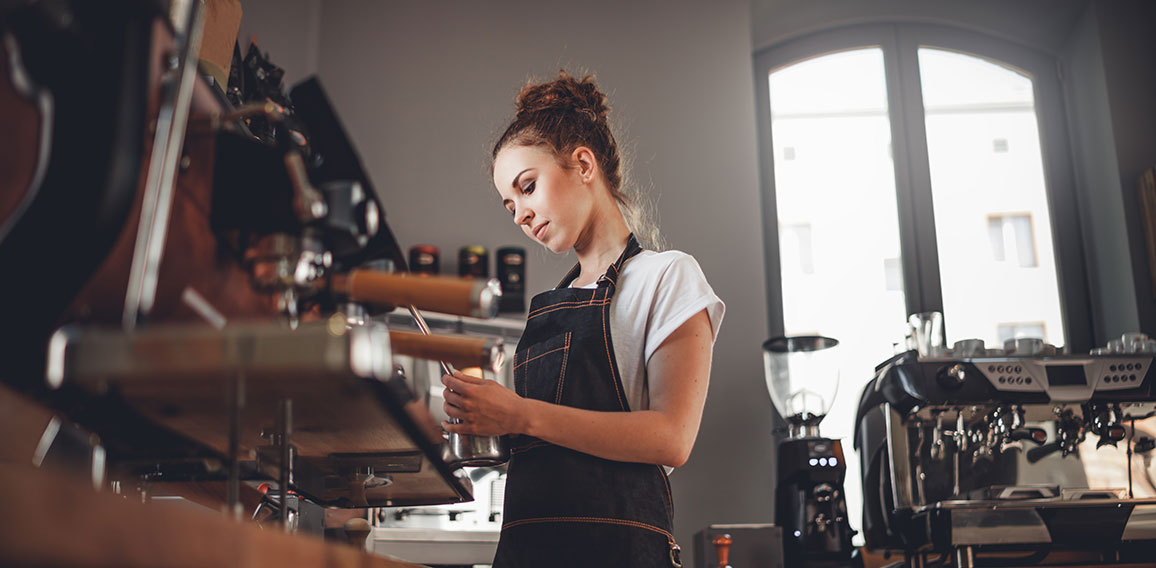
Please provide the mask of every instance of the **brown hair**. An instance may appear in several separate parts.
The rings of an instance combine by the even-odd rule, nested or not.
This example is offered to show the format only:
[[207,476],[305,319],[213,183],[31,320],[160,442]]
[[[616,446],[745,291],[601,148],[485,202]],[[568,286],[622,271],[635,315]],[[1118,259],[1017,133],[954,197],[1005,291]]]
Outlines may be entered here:
[[641,206],[627,193],[619,147],[611,131],[608,120],[609,109],[605,95],[598,88],[592,75],[587,75],[579,79],[562,70],[553,81],[526,84],[517,96],[515,117],[492,148],[491,165],[501,150],[510,145],[547,147],[564,167],[568,167],[567,159],[574,149],[584,146],[590,149],[594,154],[610,191],[623,213],[628,227],[645,247],[660,248],[661,239],[656,228],[649,218],[652,207],[648,204]]

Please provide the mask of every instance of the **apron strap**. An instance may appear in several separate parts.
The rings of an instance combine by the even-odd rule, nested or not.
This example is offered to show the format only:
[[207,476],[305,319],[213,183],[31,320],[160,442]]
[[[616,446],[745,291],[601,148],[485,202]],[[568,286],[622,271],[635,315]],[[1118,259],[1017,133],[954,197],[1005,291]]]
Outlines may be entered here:
[[[642,247],[638,242],[633,233],[628,236],[625,248],[619,257],[598,280],[598,286],[609,285],[616,285],[616,281],[620,273],[622,265],[630,258],[642,251]],[[567,287],[579,276],[581,268],[580,264],[576,264],[559,283],[555,289],[559,289]]]

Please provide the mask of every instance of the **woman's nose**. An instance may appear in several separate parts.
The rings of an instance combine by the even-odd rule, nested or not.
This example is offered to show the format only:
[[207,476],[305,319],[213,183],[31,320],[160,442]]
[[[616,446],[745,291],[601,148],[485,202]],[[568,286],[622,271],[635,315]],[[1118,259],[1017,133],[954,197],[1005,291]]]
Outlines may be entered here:
[[527,208],[518,210],[515,215],[515,224],[521,225],[528,224],[532,216],[532,212]]

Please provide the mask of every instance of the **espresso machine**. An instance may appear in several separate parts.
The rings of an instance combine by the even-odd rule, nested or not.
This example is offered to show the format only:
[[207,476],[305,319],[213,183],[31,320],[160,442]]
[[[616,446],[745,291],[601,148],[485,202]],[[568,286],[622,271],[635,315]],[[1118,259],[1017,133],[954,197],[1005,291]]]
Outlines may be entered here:
[[839,371],[838,340],[817,336],[774,337],[763,344],[765,378],[774,406],[788,424],[788,438],[778,445],[775,523],[782,527],[784,558],[787,566],[847,566],[853,562],[852,531],[849,525],[843,487],[846,467],[840,441],[819,436],[819,424],[830,408],[838,389]]
[[1156,493],[1152,464],[1156,433],[1156,372],[1152,371],[1156,342],[1140,334],[1129,334],[1087,354],[1066,354],[1037,338],[1014,338],[998,348],[988,348],[981,339],[957,341],[952,348],[926,349],[923,343],[880,364],[861,396],[856,423],[855,444],[861,459],[865,500],[863,526],[868,550],[903,551],[909,566],[922,566],[929,558],[950,556],[959,568],[1014,554],[1018,565],[1062,561],[1068,564],[1106,565],[1121,562],[1151,562],[1156,544]]

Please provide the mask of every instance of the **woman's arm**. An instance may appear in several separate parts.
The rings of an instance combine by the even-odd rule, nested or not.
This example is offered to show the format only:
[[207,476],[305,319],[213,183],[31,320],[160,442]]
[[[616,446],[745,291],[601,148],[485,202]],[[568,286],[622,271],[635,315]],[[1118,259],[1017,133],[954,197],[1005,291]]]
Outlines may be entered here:
[[521,397],[497,383],[457,373],[442,378],[447,388],[445,410],[449,416],[462,420],[461,424],[442,424],[448,432],[482,435],[527,434],[561,446],[611,460],[648,463],[678,467],[686,463],[696,438],[706,397],[713,346],[713,334],[707,311],[703,310],[683,323],[653,353],[647,366],[649,376],[657,379],[651,382],[650,410],[629,412],[604,412],[584,410]]

